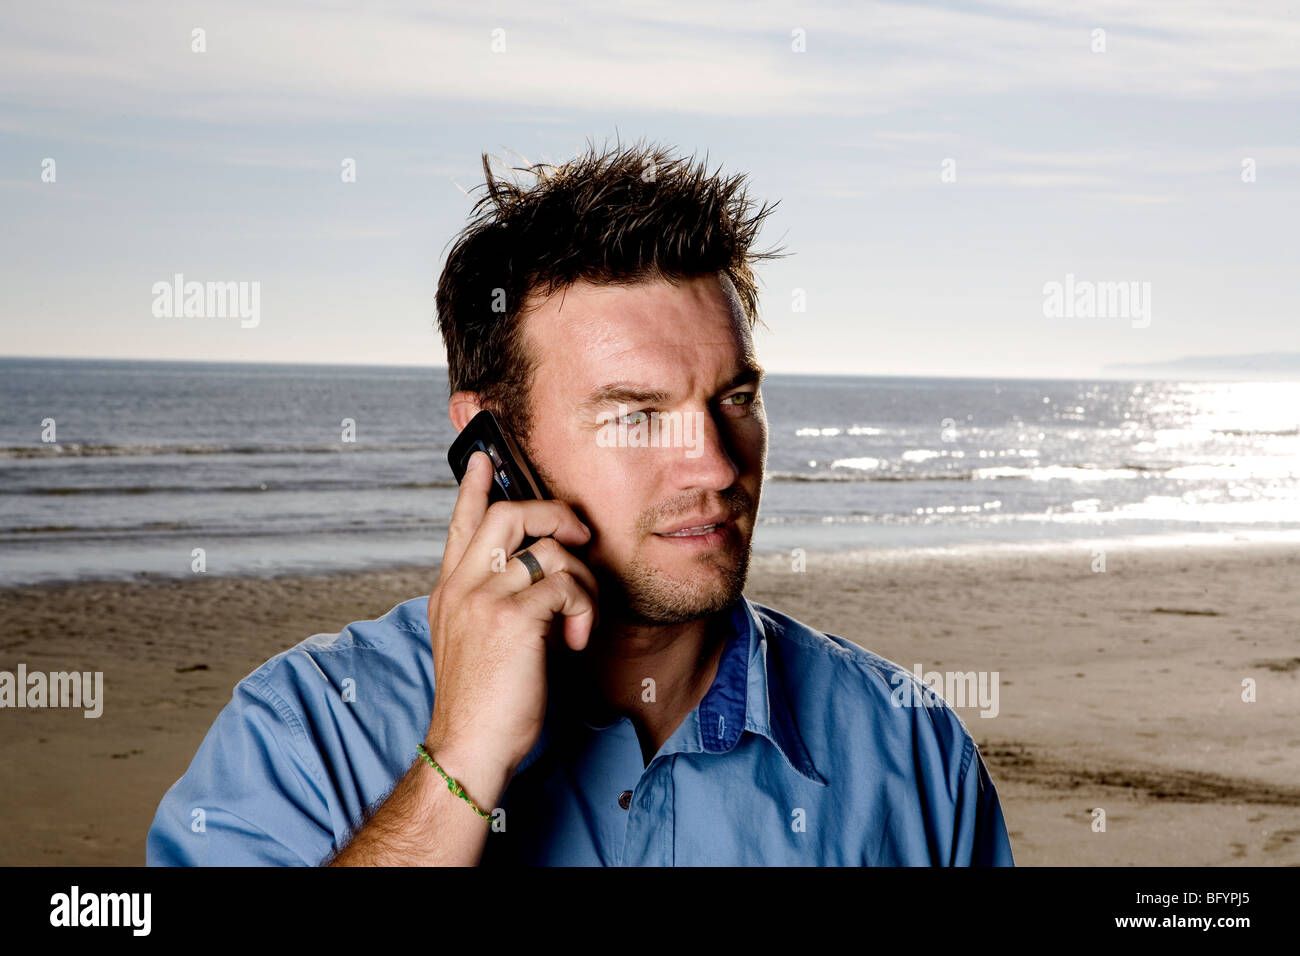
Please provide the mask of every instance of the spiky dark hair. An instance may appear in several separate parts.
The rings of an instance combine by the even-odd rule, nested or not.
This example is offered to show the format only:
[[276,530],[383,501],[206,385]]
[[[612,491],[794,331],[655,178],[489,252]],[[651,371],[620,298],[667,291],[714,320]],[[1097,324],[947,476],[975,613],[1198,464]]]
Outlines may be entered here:
[[654,278],[670,281],[720,274],[731,280],[751,329],[759,318],[753,263],[781,256],[780,250],[750,251],[761,225],[777,203],[752,212],[744,175],[707,174],[707,163],[676,157],[665,147],[641,144],[596,150],[589,141],[586,153],[560,166],[543,162],[515,169],[535,177],[528,187],[494,176],[486,153],[482,155],[486,194],[477,201],[445,262],[436,293],[437,322],[447,351],[450,391],[477,392],[480,405],[501,413],[518,439],[525,443],[531,430],[531,406],[517,397],[527,395],[536,364],[523,345],[521,309],[529,295],[547,296],[578,280],[623,285]]

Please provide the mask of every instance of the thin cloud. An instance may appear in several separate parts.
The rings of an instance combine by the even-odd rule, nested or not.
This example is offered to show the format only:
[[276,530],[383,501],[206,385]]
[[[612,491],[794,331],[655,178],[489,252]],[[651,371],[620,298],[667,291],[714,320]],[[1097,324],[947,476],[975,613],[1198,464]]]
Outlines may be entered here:
[[[107,110],[215,123],[280,120],[311,121],[398,115],[416,102],[448,102],[760,117],[870,114],[931,98],[1016,92],[1083,91],[1184,99],[1218,99],[1293,94],[1300,89],[1300,15],[1292,4],[1273,3],[1223,11],[1207,4],[1103,3],[1081,10],[1069,3],[992,2],[970,8],[921,3],[705,4],[675,0],[624,9],[580,1],[468,13],[416,3],[348,7],[316,2],[308,9],[278,0],[230,0],[216,7],[193,8],[130,0],[98,6],[49,0],[12,12],[0,46],[0,78],[12,102],[93,112]],[[1107,29],[1107,53],[1091,53],[1091,29]],[[207,53],[191,52],[191,30],[206,29]],[[791,51],[794,31],[806,31],[807,53]],[[491,52],[495,29],[506,50]]]

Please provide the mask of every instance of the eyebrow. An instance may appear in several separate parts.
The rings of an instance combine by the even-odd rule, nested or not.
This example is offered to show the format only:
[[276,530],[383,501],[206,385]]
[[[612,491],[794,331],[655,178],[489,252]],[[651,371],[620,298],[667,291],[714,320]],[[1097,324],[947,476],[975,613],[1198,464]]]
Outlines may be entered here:
[[[666,404],[673,398],[669,392],[642,384],[627,382],[613,382],[597,388],[584,400],[578,404],[577,409],[580,413],[588,412],[611,405]],[[724,392],[749,384],[759,385],[766,371],[753,357],[746,356],[741,360],[740,368],[723,386],[719,391]]]

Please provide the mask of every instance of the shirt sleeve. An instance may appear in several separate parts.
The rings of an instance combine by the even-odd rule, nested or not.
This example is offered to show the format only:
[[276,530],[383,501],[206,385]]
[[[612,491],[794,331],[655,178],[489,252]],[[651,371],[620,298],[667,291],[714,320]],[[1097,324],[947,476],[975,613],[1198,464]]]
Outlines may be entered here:
[[146,840],[146,861],[149,866],[180,866],[317,865],[333,850],[334,840],[323,775],[301,719],[285,700],[256,673],[238,683],[230,703],[221,711],[202,743],[185,775],[170,788],[161,802]]
[[967,745],[971,752],[967,768],[961,780],[956,810],[957,816],[954,841],[953,864],[961,866],[1014,866],[1011,847],[998,795],[977,747],[969,736]]

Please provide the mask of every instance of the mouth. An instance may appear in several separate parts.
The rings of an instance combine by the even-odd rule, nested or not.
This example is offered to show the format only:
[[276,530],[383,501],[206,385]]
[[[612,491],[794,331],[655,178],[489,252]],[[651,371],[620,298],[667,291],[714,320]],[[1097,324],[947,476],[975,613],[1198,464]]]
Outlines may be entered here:
[[720,522],[691,527],[669,533],[662,533],[658,536],[665,537],[684,537],[697,536],[709,533],[722,526]]
[[720,520],[709,522],[701,522],[692,518],[693,523],[667,532],[654,533],[656,537],[679,546],[703,548],[715,548],[725,544],[730,540],[733,523],[729,520]]
[[725,512],[710,514],[696,515],[681,519],[665,531],[655,533],[663,537],[688,536],[695,534],[704,534],[722,527],[731,522],[731,516]]

